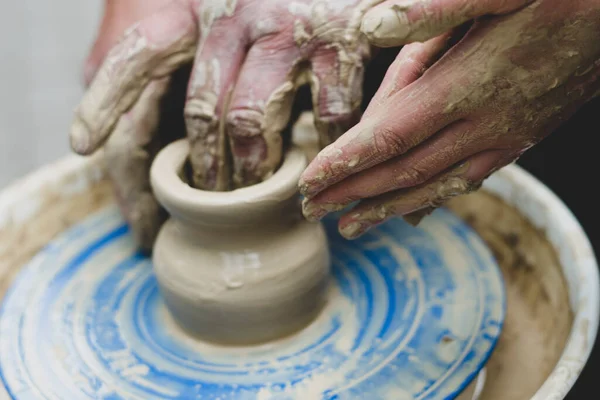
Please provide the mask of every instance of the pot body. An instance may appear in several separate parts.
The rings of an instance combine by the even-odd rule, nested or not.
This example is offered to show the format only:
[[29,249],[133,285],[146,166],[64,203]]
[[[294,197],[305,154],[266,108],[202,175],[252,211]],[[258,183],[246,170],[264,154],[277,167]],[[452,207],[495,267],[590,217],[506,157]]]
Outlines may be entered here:
[[153,257],[155,273],[166,304],[175,320],[187,331],[207,340],[219,342],[249,344],[278,338],[294,332],[306,325],[317,315],[324,302],[329,273],[329,255],[325,233],[321,225],[299,220],[250,228],[231,229],[191,228],[182,221],[171,219],[166,222],[157,239]]

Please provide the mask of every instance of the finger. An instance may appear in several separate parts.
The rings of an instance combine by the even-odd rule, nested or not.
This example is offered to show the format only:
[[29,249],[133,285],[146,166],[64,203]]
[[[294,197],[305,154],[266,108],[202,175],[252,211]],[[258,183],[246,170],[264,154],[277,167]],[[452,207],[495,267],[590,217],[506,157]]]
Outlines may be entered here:
[[388,98],[415,81],[432,65],[433,65],[448,48],[452,33],[448,32],[432,39],[424,43],[413,43],[403,47],[394,61],[389,67],[379,88],[370,101],[362,117],[367,119],[375,110],[379,109]]
[[195,187],[200,189],[222,191],[227,190],[230,184],[228,166],[226,162],[227,154],[227,142],[223,117],[226,113],[228,106],[227,102],[233,90],[242,63],[245,55],[245,41],[234,32],[232,27],[223,22],[230,20],[226,19],[215,22],[211,27],[206,37],[202,39],[195,59],[184,112],[188,138],[190,142],[190,162],[192,169],[192,182]]
[[405,153],[456,119],[455,113],[442,111],[446,108],[444,101],[448,83],[431,80],[418,85],[414,85],[391,96],[377,109],[340,137],[337,141],[323,149],[309,165],[301,177],[299,185],[302,194],[310,199],[328,187],[352,175]]
[[253,44],[248,53],[238,78],[231,100],[227,117],[226,131],[229,138],[234,167],[233,180],[235,187],[242,187],[260,182],[269,177],[279,165],[282,159],[282,140],[281,133],[287,124],[291,114],[294,97],[298,84],[295,78],[300,74],[297,65],[299,52],[296,47],[276,48],[279,44],[266,38]]
[[165,0],[144,0],[144,8],[136,1],[114,2],[116,1],[105,1],[102,19],[93,45],[84,65],[84,81],[86,88],[91,83],[107,54],[114,46],[121,37],[123,33],[135,23],[148,17],[157,10],[164,6]]
[[511,161],[512,154],[506,150],[489,150],[477,154],[467,159],[462,163],[418,186],[384,194],[364,201],[342,217],[339,222],[340,233],[346,238],[351,239],[358,237],[374,226],[382,223],[391,217],[412,214],[417,216],[416,220],[408,221],[414,224],[423,217],[453,197],[471,192],[479,188],[484,179],[492,172]]
[[361,30],[373,45],[381,47],[394,47],[413,42],[423,42],[477,17],[488,15],[500,15],[522,8],[534,0],[482,0],[478,1],[468,0],[387,0],[367,12],[362,19]]
[[138,245],[147,250],[151,249],[156,236],[165,216],[152,194],[149,179],[149,170],[151,162],[159,147],[157,132],[159,121],[161,100],[167,89],[169,82],[169,77],[151,82],[142,93],[138,101],[129,112],[123,115],[117,124],[113,133],[104,146],[107,172],[115,189],[117,199],[122,213],[129,225],[135,241]]
[[76,111],[70,134],[71,145],[74,151],[80,154],[90,154],[103,144],[123,113],[127,112],[137,100],[150,81],[167,76],[193,57],[195,42],[197,37],[196,26],[189,9],[178,2],[174,2],[166,8],[145,19],[126,33],[123,39],[109,54],[85,94]]
[[313,56],[311,62],[311,88],[313,99],[313,110],[316,128],[319,135],[320,148],[323,148],[336,140],[346,131],[360,120],[365,57],[368,53],[368,46],[361,54],[361,50],[350,52],[342,51],[335,47],[327,46],[317,51]]
[[[452,31],[441,35],[424,43],[416,43],[404,46],[394,61],[388,69],[380,87],[371,100],[362,117],[367,119],[377,110],[384,106],[384,102],[391,96],[418,79],[449,47],[449,42],[455,32]],[[337,199],[318,196],[320,200],[305,202],[305,216],[310,219],[320,219],[328,212],[340,210],[353,201],[350,195],[344,200],[345,195],[340,195]],[[325,192],[333,194],[330,189]],[[348,187],[344,183],[341,187]]]
[[323,218],[327,213],[340,210],[357,200],[375,197],[381,194],[422,184],[440,173],[461,161],[489,147],[488,141],[477,140],[477,136],[481,136],[469,121],[460,121],[450,125],[404,155],[355,174],[330,187],[311,199],[303,202],[303,213],[308,220],[317,220]]

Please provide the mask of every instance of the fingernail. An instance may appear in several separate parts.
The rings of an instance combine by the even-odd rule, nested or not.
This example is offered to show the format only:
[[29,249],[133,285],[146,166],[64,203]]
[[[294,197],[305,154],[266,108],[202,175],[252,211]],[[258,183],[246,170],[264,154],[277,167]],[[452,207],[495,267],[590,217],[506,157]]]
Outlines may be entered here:
[[320,193],[325,186],[322,181],[325,175],[319,173],[310,178],[306,179],[302,176],[299,182],[298,188],[301,194],[307,198],[310,199],[314,197],[319,193]]
[[330,203],[320,204],[313,202],[308,199],[304,199],[302,206],[303,214],[307,220],[312,221],[318,221],[320,220],[329,213],[339,211],[346,207],[347,204],[335,203]]
[[324,217],[327,212],[319,205],[312,202],[305,198],[302,204],[302,211],[305,218],[309,221],[314,222],[318,221]]
[[70,145],[73,151],[81,155],[86,155],[91,152],[90,139],[90,132],[89,128],[79,115],[76,115],[74,120],[71,126],[70,137]]
[[407,38],[410,33],[410,28],[408,19],[405,13],[398,8],[385,8],[381,7],[373,10],[365,14],[361,24],[361,30],[374,45],[384,47],[388,47],[400,45]]
[[345,238],[350,239],[356,238],[361,235],[374,226],[378,225],[386,221],[390,216],[394,215],[393,210],[390,210],[386,204],[379,204],[381,205],[374,206],[364,210],[353,213],[350,217],[352,222],[346,225],[340,227],[339,231]]
[[344,238],[349,239],[353,239],[357,238],[366,232],[372,226],[365,222],[359,222],[355,221],[343,226],[339,226],[339,232]]
[[316,181],[312,180],[314,181],[303,182],[300,186],[300,193],[304,196],[309,199],[311,199],[318,195],[326,186],[319,182],[320,181]]
[[309,197],[305,194],[310,190],[310,186],[308,183],[304,182],[302,178],[301,178],[298,184],[298,190],[300,193],[302,195],[308,198]]

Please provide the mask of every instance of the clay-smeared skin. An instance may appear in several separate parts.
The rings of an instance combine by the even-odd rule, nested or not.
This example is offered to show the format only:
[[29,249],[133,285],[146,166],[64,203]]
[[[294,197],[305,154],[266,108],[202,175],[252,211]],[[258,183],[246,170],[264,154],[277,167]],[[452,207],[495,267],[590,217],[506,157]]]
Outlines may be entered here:
[[[360,32],[360,24],[365,11],[382,0],[153,0],[148,4],[139,0],[107,1],[105,14],[99,35],[85,68],[86,80],[90,85],[77,110],[71,133],[72,148],[80,154],[89,154],[101,147],[112,134],[121,137],[108,141],[111,158],[109,166],[124,213],[135,231],[144,232],[143,247],[150,247],[160,218],[156,216],[157,207],[149,191],[147,173],[162,132],[157,132],[159,101],[143,101],[147,99],[159,100],[165,88],[160,84],[182,65],[193,62],[184,112],[188,137],[192,145],[190,156],[193,184],[200,189],[221,191],[253,184],[268,178],[279,166],[282,156],[282,142],[280,133],[288,121],[296,89],[303,84],[310,84],[313,93],[315,121],[319,129],[321,146],[329,144],[359,120],[364,63],[368,59],[370,50],[365,38]],[[134,25],[115,46],[117,35],[129,25]]]
[[144,19],[171,2],[171,0],[105,0],[105,4],[103,16],[93,45],[85,62],[84,69],[84,81],[87,87],[93,79],[107,54],[115,45],[122,36],[124,32],[136,22]]
[[[464,0],[390,1],[381,4],[365,15],[362,28],[376,44],[398,45],[413,39],[426,39],[452,26],[457,26],[474,15],[496,13],[479,19],[459,42],[439,57],[445,46],[446,36],[439,36],[424,43],[411,44],[403,48],[361,121],[316,157],[306,170],[300,182],[301,191],[309,198],[304,205],[304,214],[311,219],[319,219],[332,210],[339,210],[358,200],[364,200],[340,219],[340,231],[348,238],[357,237],[373,226],[395,215],[411,215],[410,222],[417,223],[419,219],[451,197],[474,190],[491,173],[516,159],[526,150],[541,140],[585,103],[600,93],[600,0],[539,0],[510,13],[505,13],[520,4],[516,1],[470,1]],[[394,22],[387,18],[385,30],[379,30],[373,20],[379,18],[384,7],[403,15]]]
[[[363,65],[369,51],[367,43],[359,34],[360,15],[355,16],[359,0],[343,0],[334,2],[319,0],[284,1],[280,0],[250,0],[206,1],[197,4],[201,37],[198,44],[185,112],[188,136],[192,143],[191,162],[194,172],[194,184],[199,188],[221,190],[250,185],[268,178],[279,165],[282,155],[282,144],[280,133],[288,121],[295,92],[299,85],[308,83],[312,86],[316,112],[323,145],[327,145],[357,121],[356,114],[360,103]],[[226,152],[231,151],[233,167],[230,183]]]
[[[281,160],[281,140],[279,133],[287,123],[295,90],[301,84],[308,83],[312,86],[316,112],[323,145],[329,144],[357,120],[357,111],[360,104],[363,64],[369,54],[369,48],[359,29],[362,14],[377,1],[341,0],[334,1],[314,0],[285,1],[281,0],[181,0],[169,2],[135,26],[107,56],[78,109],[71,136],[74,149],[80,153],[87,154],[97,149],[113,131],[120,116],[130,110],[150,82],[168,75],[184,63],[194,60],[185,113],[188,135],[193,145],[191,156],[195,184],[204,189],[225,190],[231,187],[226,164],[227,148],[225,141],[229,139],[234,164],[233,181],[236,187],[249,185],[265,179],[276,169]],[[96,70],[91,62],[86,69],[88,77]],[[107,46],[102,41],[97,47]]]

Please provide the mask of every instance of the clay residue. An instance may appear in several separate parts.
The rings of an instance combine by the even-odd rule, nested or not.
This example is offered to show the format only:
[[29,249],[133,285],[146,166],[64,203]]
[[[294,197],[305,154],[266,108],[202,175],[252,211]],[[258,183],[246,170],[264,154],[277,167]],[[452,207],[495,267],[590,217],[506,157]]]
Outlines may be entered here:
[[56,236],[95,211],[100,209],[113,201],[113,194],[112,187],[107,180],[102,180],[86,192],[67,197],[58,193],[49,191],[40,195],[43,199],[38,213],[34,214],[27,223],[8,226],[0,230],[0,242],[4,244],[0,252],[0,302],[3,298],[16,274],[30,259]]
[[450,200],[448,207],[473,227],[487,244],[493,253],[502,271],[506,283],[507,301],[507,312],[504,328],[497,346],[487,366],[488,377],[480,400],[527,400],[531,398],[551,373],[563,350],[573,323],[573,316],[570,306],[566,284],[556,252],[543,233],[530,224],[519,212],[496,197],[483,191]]

